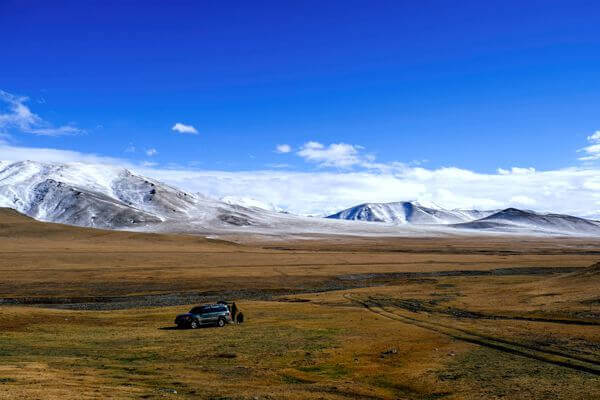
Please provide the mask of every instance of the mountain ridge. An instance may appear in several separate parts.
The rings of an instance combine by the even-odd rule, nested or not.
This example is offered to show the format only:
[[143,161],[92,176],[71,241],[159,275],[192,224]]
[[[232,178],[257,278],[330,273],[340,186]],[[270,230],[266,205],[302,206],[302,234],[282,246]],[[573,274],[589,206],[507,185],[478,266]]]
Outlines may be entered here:
[[455,223],[467,222],[488,216],[496,211],[464,210],[448,210],[441,208],[434,208],[426,206],[418,201],[399,201],[401,202],[379,203],[362,203],[326,217],[332,219],[341,219],[356,220],[376,222],[385,222],[397,224],[440,224],[447,225]]
[[192,194],[120,167],[78,163],[49,163],[30,161],[0,162],[0,207],[8,207],[38,220],[94,228],[171,233],[218,234],[237,233],[276,236],[314,234],[401,236],[467,235],[492,233],[543,234],[579,234],[600,236],[600,222],[558,214],[543,214],[525,210],[511,209],[486,211],[476,210],[448,210],[426,206],[419,202],[366,203],[341,211],[326,218],[306,217],[261,208],[262,204],[252,199],[228,197],[222,201],[199,194]]
[[476,229],[501,229],[514,231],[523,230],[554,230],[563,232],[584,233],[600,233],[600,222],[596,221],[564,214],[552,213],[541,213],[530,210],[521,210],[513,207],[509,207],[486,217],[470,222],[454,225],[459,228]]

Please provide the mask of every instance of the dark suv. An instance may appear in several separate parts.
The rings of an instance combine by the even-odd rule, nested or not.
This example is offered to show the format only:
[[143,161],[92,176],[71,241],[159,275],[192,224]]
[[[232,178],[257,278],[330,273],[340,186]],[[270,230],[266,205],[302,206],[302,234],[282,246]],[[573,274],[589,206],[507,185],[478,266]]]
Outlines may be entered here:
[[226,323],[231,323],[232,319],[230,311],[227,305],[223,304],[210,304],[208,305],[198,306],[191,309],[189,313],[178,315],[174,321],[178,328],[188,328],[195,329],[203,325],[215,325],[222,328]]

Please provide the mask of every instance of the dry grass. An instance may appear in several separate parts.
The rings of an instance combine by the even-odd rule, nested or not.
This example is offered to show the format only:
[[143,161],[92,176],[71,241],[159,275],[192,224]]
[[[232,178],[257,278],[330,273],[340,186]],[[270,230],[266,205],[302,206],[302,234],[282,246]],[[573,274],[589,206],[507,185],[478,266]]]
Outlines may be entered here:
[[[108,398],[305,399],[593,399],[600,398],[600,377],[592,371],[600,364],[600,314],[598,299],[599,276],[593,269],[557,275],[455,276],[392,279],[378,282],[379,286],[285,296],[303,302],[239,300],[248,320],[244,325],[194,330],[170,330],[174,315],[186,310],[188,306],[104,311],[77,311],[8,306],[0,307],[0,399],[104,399]],[[0,297],[125,295],[185,291],[228,290],[232,288],[307,290],[347,274],[491,269],[503,267],[555,267],[592,265],[598,257],[596,241],[567,239],[526,240],[390,239],[321,238],[313,241],[235,244],[190,236],[156,235],[100,231],[38,223],[4,210],[0,215]],[[555,360],[573,360],[573,366],[558,365]],[[576,367],[581,364],[590,367],[591,373]]]
[[325,238],[284,243],[257,243],[241,245],[193,236],[148,234],[94,230],[37,222],[10,211],[0,209],[0,272],[3,276],[0,292],[1,297],[46,296],[66,297],[73,296],[102,296],[189,291],[221,290],[226,287],[265,289],[314,287],[325,280],[347,274],[440,271],[455,270],[482,270],[505,267],[542,266],[546,267],[565,266],[583,267],[593,263],[600,257],[599,240],[564,239],[544,240],[498,238],[483,240],[475,238],[448,239],[350,238]]

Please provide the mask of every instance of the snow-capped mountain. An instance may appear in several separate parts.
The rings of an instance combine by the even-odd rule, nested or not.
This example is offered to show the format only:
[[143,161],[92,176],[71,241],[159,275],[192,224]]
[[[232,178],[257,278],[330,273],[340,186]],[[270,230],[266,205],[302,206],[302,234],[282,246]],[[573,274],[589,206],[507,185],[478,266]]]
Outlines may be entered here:
[[[400,230],[392,226],[375,226],[353,222],[304,217],[262,209],[253,205],[249,207],[228,203],[201,195],[188,193],[123,168],[100,165],[73,163],[66,164],[25,161],[21,162],[0,162],[0,207],[11,208],[41,221],[56,222],[87,227],[155,232],[229,235],[239,233],[265,235],[279,238],[288,235],[323,234],[373,235],[398,236],[424,234],[423,230],[409,229]],[[439,229],[433,228],[426,235],[442,234]]]
[[526,233],[552,233],[569,234],[600,235],[600,222],[567,215],[555,214],[544,214],[531,211],[512,208],[491,211],[469,210],[447,210],[430,205],[425,206],[418,202],[375,203],[367,203],[344,210],[330,216],[327,218],[390,223],[400,225],[442,225],[463,230],[463,229],[476,230],[480,232]]
[[544,214],[514,209],[500,211],[446,210],[414,202],[379,204],[365,204],[342,211],[327,218],[310,218],[264,209],[269,206],[248,199],[228,198],[217,200],[198,194],[189,193],[120,167],[74,163],[67,164],[24,161],[20,162],[0,162],[0,207],[8,207],[39,220],[89,227],[157,232],[229,235],[235,233],[266,235],[278,238],[290,235],[330,234],[364,236],[435,236],[509,233],[528,234],[578,234],[600,236],[600,222],[556,214]]
[[63,223],[82,226],[115,229],[137,227],[171,221],[200,220],[213,220],[236,224],[250,223],[250,217],[242,215],[244,210],[239,207],[201,197],[182,191],[146,177],[137,175],[124,168],[74,163],[66,164],[25,161],[12,163],[4,162],[0,164],[0,207],[12,208],[38,220]]
[[326,218],[380,222],[384,222],[396,224],[454,224],[476,220],[485,217],[494,213],[496,211],[462,210],[447,210],[429,204],[425,205],[416,201],[408,202],[376,203],[367,203],[352,207],[329,216]]
[[550,231],[555,232],[586,234],[600,234],[600,222],[567,215],[549,213],[545,214],[527,210],[522,210],[514,208],[507,208],[480,219],[465,223],[455,225],[455,227],[482,230],[488,230],[512,232],[546,232]]

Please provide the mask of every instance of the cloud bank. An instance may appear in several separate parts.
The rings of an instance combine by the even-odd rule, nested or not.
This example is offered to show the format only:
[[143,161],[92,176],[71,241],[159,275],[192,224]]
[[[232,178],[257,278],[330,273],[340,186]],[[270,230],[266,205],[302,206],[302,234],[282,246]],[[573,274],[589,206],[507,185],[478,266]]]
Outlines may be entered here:
[[140,172],[185,189],[217,197],[228,195],[246,196],[265,202],[269,202],[289,211],[302,214],[325,215],[363,202],[387,202],[407,200],[431,201],[448,208],[498,209],[507,207],[530,208],[540,211],[557,212],[583,216],[600,216],[600,169],[571,168],[549,171],[538,171],[525,175],[517,173],[499,174],[487,174],[456,168],[425,169],[418,167],[408,167],[395,173],[363,172],[313,172],[259,171],[239,172],[147,169]]
[[448,208],[465,208],[494,209],[512,206],[584,216],[600,216],[600,168],[590,167],[577,167],[546,171],[539,171],[528,168],[513,168],[494,173],[482,173],[453,167],[433,169],[404,166],[390,170],[298,172],[294,171],[268,170],[232,172],[186,168],[162,168],[153,163],[139,164],[123,159],[57,149],[14,146],[0,140],[0,160],[12,161],[31,160],[46,162],[77,162],[121,166],[188,191],[219,198],[226,196],[249,197],[300,214],[325,215],[364,202],[386,202],[406,200],[432,201]]

